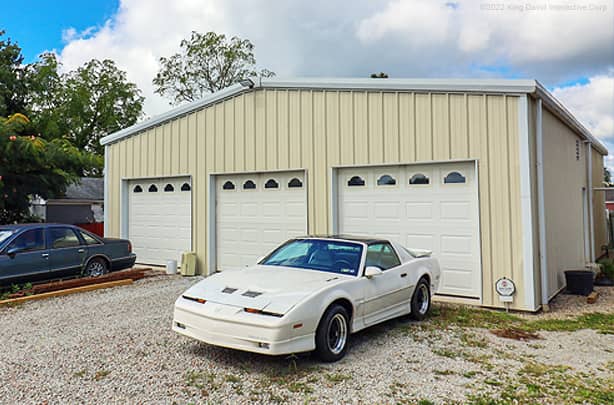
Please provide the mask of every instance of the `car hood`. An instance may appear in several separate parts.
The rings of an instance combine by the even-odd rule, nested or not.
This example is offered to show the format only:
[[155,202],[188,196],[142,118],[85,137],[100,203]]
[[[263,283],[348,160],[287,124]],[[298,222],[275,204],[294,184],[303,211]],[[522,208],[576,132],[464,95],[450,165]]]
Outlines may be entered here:
[[239,270],[229,270],[215,274],[196,284],[186,291],[183,295],[192,298],[198,298],[213,302],[245,308],[251,308],[274,313],[285,314],[304,298],[321,289],[341,282],[349,276],[317,271],[277,266],[257,265]]

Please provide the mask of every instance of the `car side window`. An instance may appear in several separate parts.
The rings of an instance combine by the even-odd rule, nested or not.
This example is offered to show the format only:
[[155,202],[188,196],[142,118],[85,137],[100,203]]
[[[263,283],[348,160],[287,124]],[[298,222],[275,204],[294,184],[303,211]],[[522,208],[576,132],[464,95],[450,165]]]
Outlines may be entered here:
[[33,230],[29,230],[20,235],[14,240],[9,244],[8,249],[18,248],[23,252],[41,250],[45,249],[44,233],[42,229],[37,229]]
[[400,261],[396,253],[393,249],[390,244],[386,242],[370,244],[367,249],[366,262],[366,266],[374,266],[384,270],[385,270],[401,265]]
[[49,231],[51,246],[53,249],[75,247],[82,245],[75,231],[69,228],[50,228]]
[[99,241],[87,233],[81,231],[78,233],[80,233],[82,237],[86,244],[87,245],[93,245],[100,244],[100,241]]

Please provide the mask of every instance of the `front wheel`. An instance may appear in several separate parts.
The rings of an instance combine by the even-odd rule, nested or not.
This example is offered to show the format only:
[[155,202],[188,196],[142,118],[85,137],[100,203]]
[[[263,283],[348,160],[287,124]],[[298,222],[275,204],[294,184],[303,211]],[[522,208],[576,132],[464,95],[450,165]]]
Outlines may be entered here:
[[346,309],[340,305],[334,305],[327,310],[319,323],[316,333],[316,354],[322,361],[329,362],[334,362],[339,360],[344,357],[347,351],[349,339],[349,315]]
[[430,289],[427,281],[425,278],[421,278],[418,282],[413,294],[411,301],[411,317],[416,320],[423,320],[429,312],[431,305],[431,300]]
[[104,259],[98,257],[90,260],[87,265],[83,273],[84,277],[97,277],[105,274],[109,271],[107,263]]

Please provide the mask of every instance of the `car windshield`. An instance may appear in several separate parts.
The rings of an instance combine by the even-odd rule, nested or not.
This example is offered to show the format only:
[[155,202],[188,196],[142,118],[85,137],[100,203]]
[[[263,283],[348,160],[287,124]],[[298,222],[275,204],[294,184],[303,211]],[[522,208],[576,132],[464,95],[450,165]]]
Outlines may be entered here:
[[323,271],[346,275],[357,275],[361,260],[363,248],[361,244],[348,242],[318,239],[299,239],[288,242],[280,247],[267,257],[260,264],[265,265],[294,267],[303,269]]
[[0,244],[10,237],[14,232],[13,230],[7,229],[0,229]]

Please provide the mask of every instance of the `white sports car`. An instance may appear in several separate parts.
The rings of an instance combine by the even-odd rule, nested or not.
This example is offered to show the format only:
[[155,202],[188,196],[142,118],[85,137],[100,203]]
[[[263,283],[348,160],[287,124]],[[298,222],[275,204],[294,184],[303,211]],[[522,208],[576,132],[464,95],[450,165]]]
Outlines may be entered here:
[[337,361],[345,355],[351,333],[398,316],[409,314],[419,321],[426,316],[431,306],[431,295],[438,287],[440,276],[439,264],[430,252],[409,249],[384,239],[341,236],[297,238],[287,241],[253,266],[238,270],[229,270],[215,274],[195,284],[176,300],[174,314],[173,331],[210,344],[264,354],[277,355],[313,351],[324,361]]

